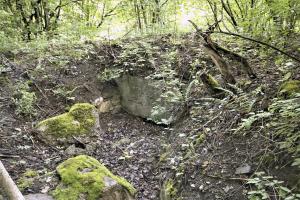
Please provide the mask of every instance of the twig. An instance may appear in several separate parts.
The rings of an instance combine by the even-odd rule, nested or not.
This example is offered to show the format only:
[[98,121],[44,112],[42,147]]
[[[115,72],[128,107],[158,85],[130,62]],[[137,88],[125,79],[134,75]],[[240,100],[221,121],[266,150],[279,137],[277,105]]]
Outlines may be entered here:
[[233,177],[226,177],[220,176],[210,175],[206,174],[206,176],[213,178],[215,178],[227,180],[234,180],[247,181],[248,179],[247,178]]
[[0,153],[0,158],[20,158],[20,156],[15,155],[1,154]]

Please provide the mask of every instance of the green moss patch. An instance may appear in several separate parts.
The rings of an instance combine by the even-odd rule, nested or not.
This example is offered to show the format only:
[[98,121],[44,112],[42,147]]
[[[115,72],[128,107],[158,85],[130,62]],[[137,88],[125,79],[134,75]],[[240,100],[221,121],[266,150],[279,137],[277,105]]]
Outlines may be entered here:
[[46,134],[51,135],[57,137],[64,137],[66,138],[75,135],[80,135],[89,133],[95,125],[96,123],[96,117],[94,113],[94,111],[95,107],[92,105],[88,103],[80,103],[73,105],[68,113],[65,113],[45,120],[41,122],[37,125],[38,130],[39,130],[46,133]]
[[38,175],[38,173],[36,171],[29,169],[27,170],[23,173],[23,174],[17,181],[17,185],[20,190],[23,191],[28,188],[31,188],[33,184],[34,180]]
[[280,86],[279,93],[280,96],[291,97],[296,93],[300,93],[300,80],[292,80],[288,81],[284,83]]
[[53,196],[58,200],[75,200],[79,199],[80,195],[85,194],[88,200],[92,200],[99,199],[102,193],[106,186],[103,178],[108,177],[116,181],[120,185],[129,191],[130,194],[134,195],[136,191],[132,185],[123,178],[114,175],[102,164],[95,159],[91,157],[85,155],[81,155],[76,157],[71,158],[60,164],[57,168],[57,170],[61,178],[61,183],[53,192]]

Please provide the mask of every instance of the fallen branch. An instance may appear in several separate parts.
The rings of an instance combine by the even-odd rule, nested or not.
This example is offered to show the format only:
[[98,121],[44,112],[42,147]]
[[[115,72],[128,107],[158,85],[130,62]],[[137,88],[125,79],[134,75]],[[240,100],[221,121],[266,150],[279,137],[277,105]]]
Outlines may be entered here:
[[239,37],[243,39],[251,41],[268,47],[279,52],[296,61],[300,63],[300,59],[297,58],[293,55],[291,55],[282,50],[280,50],[280,49],[265,42],[260,41],[249,37],[244,36],[234,33],[227,32],[221,31],[213,31],[209,32],[212,34],[213,33],[217,33],[229,35]]
[[233,84],[235,83],[234,77],[232,75],[229,71],[228,65],[219,53],[220,51],[224,54],[228,55],[242,64],[242,69],[251,79],[255,79],[257,77],[256,76],[249,64],[246,58],[236,53],[224,48],[220,46],[215,42],[212,41],[211,36],[210,38],[211,33],[214,33],[214,30],[220,21],[218,21],[214,24],[210,26],[209,27],[206,31],[202,31],[193,21],[189,20],[189,21],[193,26],[196,30],[197,34],[202,37],[205,42],[203,45],[205,50],[207,54],[209,54],[214,62],[219,68],[224,78],[228,83]]
[[14,155],[4,154],[0,154],[0,158],[18,158],[21,156]]
[[1,161],[0,162],[0,187],[2,187],[6,193],[6,195],[10,198],[8,199],[15,200],[25,200],[25,199],[14,182],[9,175]]

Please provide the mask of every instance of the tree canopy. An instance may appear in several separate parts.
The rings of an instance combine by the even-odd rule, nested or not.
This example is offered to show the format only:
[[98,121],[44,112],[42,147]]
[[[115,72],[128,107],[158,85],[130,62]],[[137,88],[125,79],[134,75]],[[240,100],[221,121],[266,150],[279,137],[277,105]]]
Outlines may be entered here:
[[61,34],[70,34],[75,36],[100,37],[114,38],[126,35],[157,33],[178,32],[191,31],[191,27],[187,20],[192,20],[204,27],[215,22],[220,21],[217,28],[232,32],[245,33],[254,36],[258,36],[268,39],[278,35],[286,35],[290,33],[299,31],[300,9],[300,2],[296,0],[194,0],[105,0],[0,0],[0,36],[2,41],[5,37],[12,37],[21,38],[24,40],[31,40],[44,34],[50,37]]

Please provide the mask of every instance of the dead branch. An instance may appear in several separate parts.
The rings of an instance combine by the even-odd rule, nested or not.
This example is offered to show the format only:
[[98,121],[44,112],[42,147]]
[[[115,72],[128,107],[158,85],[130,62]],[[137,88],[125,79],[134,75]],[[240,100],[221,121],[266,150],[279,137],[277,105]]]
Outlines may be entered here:
[[224,48],[220,46],[216,43],[214,43],[214,45],[216,48],[218,50],[224,53],[225,54],[226,54],[233,57],[235,60],[239,61],[242,65],[242,69],[251,79],[255,79],[256,77],[256,76],[249,64],[246,58],[236,53]]
[[233,76],[230,71],[228,66],[226,62],[218,52],[214,44],[211,39],[210,34],[217,26],[219,22],[218,20],[216,23],[209,27],[207,31],[203,32],[193,21],[189,20],[189,22],[193,25],[197,32],[197,35],[201,36],[203,40],[202,45],[204,49],[204,50],[211,58],[215,64],[219,69],[226,83],[235,84],[236,82]]
[[212,25],[204,32],[200,29],[198,27],[193,21],[189,20],[189,21],[194,27],[199,35],[203,38],[205,42],[203,45],[206,52],[212,59],[215,64],[219,67],[220,71],[226,82],[231,84],[235,84],[235,80],[231,73],[230,73],[228,65],[218,52],[219,51],[223,52],[225,54],[229,55],[242,64],[242,68],[245,73],[252,79],[256,78],[256,76],[249,64],[246,58],[245,58],[238,54],[224,48],[220,46],[216,43],[211,40],[210,35],[210,34],[214,32],[214,30],[217,26],[220,21],[218,21],[214,24]]
[[265,42],[261,41],[248,37],[234,33],[221,31],[212,31],[211,34],[216,33],[228,35],[242,38],[243,39],[251,41],[273,49],[274,50],[280,52],[280,53],[285,55],[290,58],[300,63],[300,59],[296,57],[293,55],[291,55],[282,50],[281,50],[278,48]]

